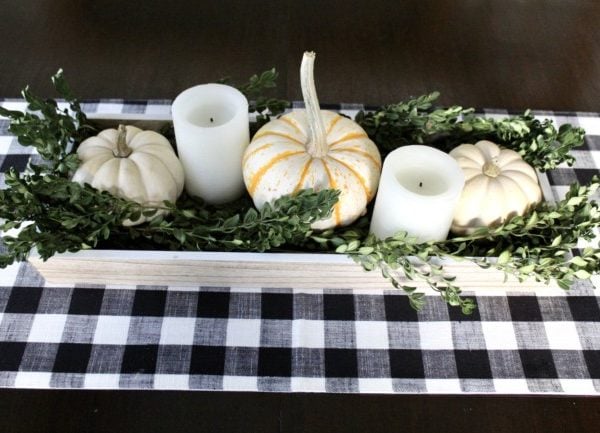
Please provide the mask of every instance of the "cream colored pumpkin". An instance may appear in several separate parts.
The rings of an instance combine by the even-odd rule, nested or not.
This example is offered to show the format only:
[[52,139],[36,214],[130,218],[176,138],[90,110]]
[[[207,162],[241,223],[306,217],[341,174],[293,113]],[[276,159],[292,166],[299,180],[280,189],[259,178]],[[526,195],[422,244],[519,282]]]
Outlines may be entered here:
[[[97,189],[109,192],[113,195],[151,206],[160,206],[166,200],[175,202],[183,190],[184,182],[183,169],[169,142],[165,137],[154,131],[143,131],[137,127],[120,125],[118,129],[105,129],[96,136],[88,138],[81,143],[77,151],[81,163],[72,180],[81,184],[87,183]],[[139,224],[147,219],[142,218],[136,222],[124,221],[125,225]]]
[[542,200],[542,194],[535,170],[522,159],[519,153],[509,149],[501,148],[493,142],[483,140],[474,144],[462,144],[451,151],[450,155],[455,158],[465,174],[465,185],[455,212],[451,230],[458,234],[467,234],[482,226],[493,226],[501,223],[513,216],[522,215]]
[[257,208],[282,196],[308,188],[319,190],[330,188],[341,190],[339,200],[329,218],[315,222],[312,228],[323,229],[350,224],[366,211],[366,205],[375,197],[381,170],[381,158],[378,149],[360,126],[351,120],[336,113],[320,109],[313,80],[314,53],[305,53],[302,61],[301,72],[301,81],[306,110],[294,111],[266,124],[256,133],[245,152],[243,160],[243,175],[246,187]]

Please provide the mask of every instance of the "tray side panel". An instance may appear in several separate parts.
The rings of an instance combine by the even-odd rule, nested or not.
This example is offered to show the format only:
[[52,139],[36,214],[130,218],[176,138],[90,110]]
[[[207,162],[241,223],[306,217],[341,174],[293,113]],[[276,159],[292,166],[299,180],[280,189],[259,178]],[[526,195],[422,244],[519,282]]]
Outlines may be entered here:
[[[194,260],[186,258],[186,253],[180,253],[178,259],[120,259],[116,257],[95,258],[91,255],[78,258],[76,254],[69,257],[55,256],[46,261],[33,257],[29,260],[49,283],[90,283],[110,285],[124,284],[129,285],[214,286],[256,288],[340,289],[392,289],[391,284],[378,271],[366,272],[356,263],[329,262],[320,255],[316,255],[314,262],[296,262],[278,259],[275,255],[266,254],[263,261]],[[549,285],[533,281],[520,284],[513,276],[506,279],[503,272],[493,269],[482,270],[472,262],[447,262],[444,267],[448,274],[457,276],[456,282],[463,290],[470,291],[500,290],[505,291],[527,291],[548,290]],[[423,281],[411,281],[401,276],[402,283],[421,289],[429,288]]]

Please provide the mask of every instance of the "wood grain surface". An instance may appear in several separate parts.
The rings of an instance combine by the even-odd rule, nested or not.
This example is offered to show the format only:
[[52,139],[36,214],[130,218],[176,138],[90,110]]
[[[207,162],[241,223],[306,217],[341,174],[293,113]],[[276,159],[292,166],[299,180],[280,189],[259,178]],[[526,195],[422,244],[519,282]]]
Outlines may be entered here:
[[600,414],[600,400],[591,398],[548,397],[542,398],[499,396],[488,397],[474,396],[426,396],[404,395],[393,396],[373,395],[248,393],[144,391],[93,391],[0,390],[0,431],[13,433],[32,432],[74,432],[97,433],[115,432],[140,433],[176,433],[191,432],[230,433],[339,433],[422,432],[451,433],[597,433]]
[[[48,78],[61,66],[80,98],[172,99],[186,87],[228,76],[240,83],[252,74],[275,66],[281,73],[276,95],[299,100],[298,67],[303,50],[317,51],[316,75],[321,102],[389,103],[434,90],[442,91],[441,104],[496,108],[600,111],[600,2],[596,0],[366,0],[277,0],[163,1],[79,0],[0,0],[0,97],[17,97],[25,83],[42,95],[53,96]],[[244,432],[376,432],[380,431],[578,433],[597,432],[600,424],[600,398],[375,396],[247,394],[223,393],[103,392],[0,390],[0,431],[127,432],[239,431]]]
[[[269,288],[289,287],[292,281],[294,289],[311,290],[338,290],[346,291],[350,288],[361,290],[379,290],[392,289],[391,283],[377,271],[367,272],[349,258],[335,254],[297,254],[298,258],[282,258],[278,253],[263,253],[260,260],[249,259],[247,253],[206,253],[182,252],[175,253],[155,251],[86,250],[73,254],[67,253],[54,256],[45,261],[33,255],[28,260],[40,273],[49,284],[86,284],[117,285],[167,285],[181,287],[198,287],[200,281],[204,286],[223,287]],[[564,294],[555,281],[548,284],[530,279],[521,284],[516,277],[493,268],[482,269],[472,261],[442,261],[446,273],[456,277],[455,283],[465,291],[483,296],[489,293],[518,292],[536,293],[542,295]],[[434,293],[424,281],[410,280],[399,272],[397,281],[428,293]]]
[[437,89],[443,93],[440,103],[492,108],[600,111],[600,2],[593,0],[403,0],[395,2],[389,0],[251,1],[236,0],[202,1],[183,0],[131,2],[113,0],[0,0],[0,96],[17,97],[23,85],[30,84],[41,93],[51,95],[49,76],[61,66],[78,94],[83,98],[173,99],[184,88],[230,75],[234,82],[243,82],[252,74],[275,66],[280,72],[278,96],[300,100],[299,66],[303,50],[317,51],[316,76],[321,102],[362,102],[372,104],[390,103]]

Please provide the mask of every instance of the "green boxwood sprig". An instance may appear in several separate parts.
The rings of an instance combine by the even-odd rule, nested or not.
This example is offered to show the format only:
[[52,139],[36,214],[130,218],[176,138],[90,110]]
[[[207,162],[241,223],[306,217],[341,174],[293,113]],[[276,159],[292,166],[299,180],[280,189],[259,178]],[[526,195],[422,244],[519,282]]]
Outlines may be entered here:
[[[0,227],[0,231],[24,227],[16,236],[4,236],[3,241],[8,251],[0,256],[0,267],[5,267],[15,261],[25,261],[30,251],[36,248],[41,258],[45,260],[57,253],[98,247],[109,242],[111,246],[124,249],[139,248],[143,243],[173,250],[265,251],[290,244],[299,244],[312,234],[311,224],[318,220],[328,217],[339,196],[338,190],[324,190],[317,192],[309,189],[301,190],[296,194],[282,197],[258,211],[248,205],[247,199],[220,209],[205,205],[201,201],[185,196],[175,204],[167,202],[160,208],[144,206],[97,190],[88,185],[82,186],[58,175],[45,172],[44,167],[32,166],[30,173],[21,175],[12,169],[6,176],[7,189],[0,191],[0,217],[7,220]],[[121,223],[126,220],[137,221],[141,216],[153,217],[151,222],[138,226],[126,227]],[[167,211],[168,213],[156,216],[156,211]]]
[[476,114],[472,108],[465,109],[459,106],[454,106],[447,108],[435,108],[434,103],[439,97],[439,92],[434,92],[408,101],[386,106],[375,112],[359,112],[355,118],[382,151],[383,156],[400,146],[410,144],[427,144],[448,151],[463,143],[472,143],[486,139],[519,152],[525,161],[542,172],[555,168],[562,163],[573,165],[574,158],[570,150],[583,145],[585,130],[566,123],[557,129],[550,119],[541,121],[533,116],[529,110],[520,115],[499,119],[487,118]]

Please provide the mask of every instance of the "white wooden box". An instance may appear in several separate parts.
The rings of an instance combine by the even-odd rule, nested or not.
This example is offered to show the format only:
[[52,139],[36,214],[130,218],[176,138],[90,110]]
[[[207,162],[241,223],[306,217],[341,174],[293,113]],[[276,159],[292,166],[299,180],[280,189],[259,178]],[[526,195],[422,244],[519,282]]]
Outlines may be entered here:
[[[74,253],[57,254],[44,262],[35,252],[30,255],[29,261],[49,283],[67,284],[86,283],[119,285],[219,286],[257,288],[339,289],[387,289],[393,287],[378,270],[367,272],[346,255],[331,253],[268,253],[111,250],[87,250]],[[521,284],[512,276],[507,278],[504,273],[495,269],[482,269],[470,261],[442,261],[447,274],[457,276],[456,283],[465,290],[478,292],[497,291],[547,291],[551,288],[556,289],[556,284],[549,285],[531,280]],[[154,117],[135,114],[131,115],[90,115],[91,119],[103,126],[111,127],[124,122],[146,129],[158,129],[169,121],[168,117]],[[546,200],[553,200],[553,195],[547,178],[544,174],[538,174]],[[418,280],[410,281],[404,278],[405,284],[427,289],[427,284]]]

